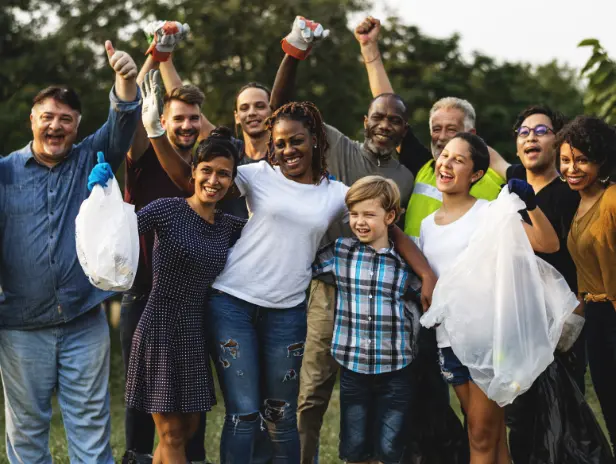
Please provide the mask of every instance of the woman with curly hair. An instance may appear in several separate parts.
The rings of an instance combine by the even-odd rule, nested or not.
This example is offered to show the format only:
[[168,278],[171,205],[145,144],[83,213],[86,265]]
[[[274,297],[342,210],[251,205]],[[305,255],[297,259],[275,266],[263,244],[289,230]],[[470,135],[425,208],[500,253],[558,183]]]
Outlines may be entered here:
[[616,130],[597,117],[579,116],[568,124],[559,132],[556,142],[560,155],[560,169],[562,176],[572,190],[579,192],[581,199],[569,233],[567,245],[577,269],[578,291],[586,303],[585,309],[588,358],[592,379],[602,410],[613,447],[616,440],[616,376],[616,291],[616,186],[612,182],[616,169]]
[[267,127],[270,131],[270,160],[239,167],[235,185],[246,200],[251,216],[241,237],[229,254],[226,266],[213,285],[214,291],[209,300],[208,321],[212,341],[217,347],[217,370],[225,402],[226,412],[221,441],[221,463],[251,463],[252,451],[259,427],[267,426],[273,447],[273,462],[299,463],[299,439],[296,422],[296,412],[300,370],[306,333],[306,291],[311,279],[311,266],[321,240],[331,223],[344,215],[346,208],[344,198],[349,187],[329,179],[324,154],[328,146],[321,114],[313,103],[303,102],[284,105],[267,120]]

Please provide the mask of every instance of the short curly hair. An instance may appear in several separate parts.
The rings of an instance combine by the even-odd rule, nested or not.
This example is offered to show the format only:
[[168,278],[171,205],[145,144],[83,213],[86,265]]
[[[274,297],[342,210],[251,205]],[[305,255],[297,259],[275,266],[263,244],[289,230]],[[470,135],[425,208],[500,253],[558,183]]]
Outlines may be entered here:
[[562,130],[558,133],[555,142],[555,149],[559,152],[562,144],[567,143],[572,147],[580,151],[591,161],[599,165],[599,179],[607,178],[614,180],[616,172],[616,129],[608,124],[600,118],[592,116],[577,116],[576,118],[564,126]]

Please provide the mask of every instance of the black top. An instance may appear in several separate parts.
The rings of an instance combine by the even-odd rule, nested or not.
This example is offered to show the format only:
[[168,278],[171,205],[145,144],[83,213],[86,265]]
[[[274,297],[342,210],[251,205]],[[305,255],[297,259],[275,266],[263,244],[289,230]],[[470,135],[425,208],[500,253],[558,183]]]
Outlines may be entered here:
[[[559,238],[560,248],[558,252],[549,254],[536,252],[536,255],[550,264],[562,274],[573,292],[577,293],[577,287],[576,268],[567,248],[567,239],[571,225],[580,201],[580,195],[569,188],[568,184],[563,182],[557,177],[552,182],[541,189],[536,195],[537,204],[544,213],[554,228]],[[506,173],[507,181],[512,178],[526,180],[526,169],[520,164],[510,166]],[[523,210],[522,215],[526,223],[531,223],[527,212]]]
[[[244,219],[248,219],[248,211],[245,198],[237,196],[229,196],[217,203],[217,208],[230,215]],[[246,155],[245,150],[245,146],[243,140],[233,138],[232,141],[240,153],[240,160],[238,166],[246,165],[257,162],[262,160],[254,160]]]
[[416,177],[420,169],[429,161],[433,159],[431,151],[423,145],[415,135],[411,128],[409,127],[402,142],[399,157],[399,162],[412,172],[415,177]]

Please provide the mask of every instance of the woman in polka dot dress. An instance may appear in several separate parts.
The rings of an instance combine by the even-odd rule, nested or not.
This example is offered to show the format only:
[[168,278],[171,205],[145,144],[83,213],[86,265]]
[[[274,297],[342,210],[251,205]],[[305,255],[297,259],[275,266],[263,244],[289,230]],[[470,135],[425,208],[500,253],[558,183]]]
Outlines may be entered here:
[[224,267],[228,250],[239,236],[246,221],[215,210],[216,202],[224,197],[237,173],[238,152],[232,143],[229,129],[221,128],[213,131],[210,136],[198,146],[193,164],[192,177],[196,192],[189,198],[165,198],[154,201],[138,212],[139,234],[154,230],[156,235],[153,253],[153,288],[133,339],[126,388],[126,400],[127,406],[152,414],[156,425],[160,443],[156,450],[153,462],[186,462],[184,446],[197,429],[200,413],[211,409],[216,402],[204,332],[204,309],[211,284]]

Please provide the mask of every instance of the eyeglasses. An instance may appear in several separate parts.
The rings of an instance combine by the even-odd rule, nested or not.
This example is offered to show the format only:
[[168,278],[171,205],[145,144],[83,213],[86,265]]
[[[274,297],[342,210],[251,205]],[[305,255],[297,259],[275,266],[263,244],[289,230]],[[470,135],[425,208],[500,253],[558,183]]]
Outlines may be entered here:
[[532,131],[537,137],[541,137],[545,135],[549,132],[551,132],[555,134],[554,130],[547,126],[542,124],[540,124],[532,128],[525,126],[520,126],[516,132],[519,138],[527,138]]

